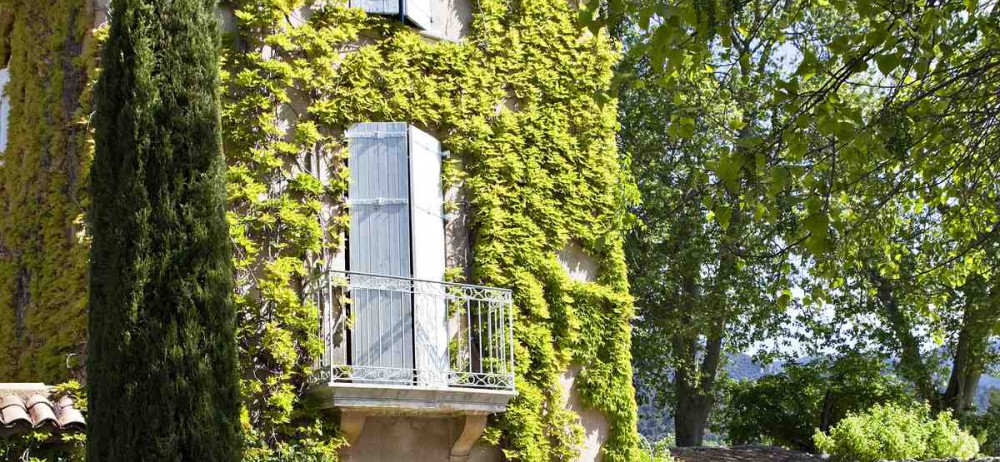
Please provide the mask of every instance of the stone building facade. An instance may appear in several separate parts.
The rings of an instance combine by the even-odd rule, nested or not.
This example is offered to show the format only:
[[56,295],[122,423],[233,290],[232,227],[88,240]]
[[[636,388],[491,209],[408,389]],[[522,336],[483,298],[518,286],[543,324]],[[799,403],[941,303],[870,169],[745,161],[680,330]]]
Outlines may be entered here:
[[[322,356],[314,359],[319,377],[302,396],[327,411],[349,443],[340,455],[347,461],[505,461],[505,433],[489,443],[480,438],[484,430],[501,423],[508,408],[540,390],[546,401],[535,409],[554,407],[571,412],[571,452],[578,461],[602,461],[602,448],[613,435],[618,447],[626,447],[634,436],[635,406],[627,363],[628,310],[597,312],[626,336],[625,346],[612,335],[596,349],[619,363],[598,365],[567,347],[575,341],[554,339],[554,357],[565,367],[550,382],[524,389],[535,353],[523,343],[533,318],[521,304],[530,290],[541,290],[548,304],[549,289],[524,286],[515,278],[487,278],[486,284],[468,284],[488,274],[479,258],[487,249],[481,196],[463,180],[480,174],[484,160],[468,161],[475,148],[461,139],[463,131],[480,130],[432,120],[377,119],[366,109],[342,118],[351,122],[323,127],[317,96],[302,91],[283,102],[276,118],[290,139],[300,121],[314,116],[332,147],[319,153],[301,153],[291,169],[314,177],[321,183],[332,182],[336,162],[346,162],[350,170],[348,198],[324,203],[317,214],[326,242],[347,242],[308,252],[302,263],[322,277],[297,287],[303,298],[316,305],[324,347]],[[606,290],[616,306],[629,304],[615,234],[604,203],[594,205],[590,217],[526,239],[543,239],[544,258],[558,273],[560,284],[602,300]],[[348,7],[362,11],[392,34],[416,33],[425,44],[471,48],[461,56],[495,53],[486,42],[490,33],[483,5],[472,0],[351,0]],[[584,56],[565,56],[566,70],[558,60],[548,64],[564,83],[539,86],[538,94],[529,94],[531,75],[496,89],[496,105],[482,119],[497,126],[532,105],[541,106],[571,127],[575,114],[550,110],[570,98],[555,91],[560,85],[573,86],[569,61],[592,59]],[[586,172],[597,165],[614,165],[613,132],[603,138],[576,134],[573,128],[565,130],[565,137],[579,136],[588,140],[526,140],[520,146],[529,150],[541,143],[568,144],[555,149],[589,151],[594,164],[573,165],[558,174],[580,183],[586,195],[608,202],[621,178],[601,178],[608,184],[595,186]],[[75,59],[95,51],[95,34],[108,20],[108,0],[70,2],[72,14],[79,15],[60,51]],[[34,139],[17,121],[27,104],[40,104],[21,94],[6,93],[0,104],[0,162],[9,166],[45,142],[17,142],[5,152],[11,134]],[[69,73],[76,83],[66,86],[60,107],[67,119],[56,131],[72,125],[75,137],[86,131],[87,80],[96,75],[93,68],[81,63]],[[85,201],[77,198],[85,173],[72,184],[49,193],[75,205],[57,224],[68,248],[86,250]],[[0,318],[27,310],[43,317],[47,307],[19,303],[20,279],[36,280],[40,271],[26,266],[5,278],[0,270]],[[608,374],[621,378],[617,418],[595,404],[595,371]],[[82,336],[76,334],[52,354],[67,364],[66,376],[86,380],[79,365],[86,352]],[[30,170],[0,166],[0,205],[21,200],[13,178]],[[41,76],[0,70],[0,84],[11,90],[27,87],[16,79],[67,78],[67,74],[46,73],[43,64],[31,63]],[[286,13],[288,28],[310,23],[327,2],[304,2]],[[229,2],[218,8],[222,33],[239,37],[244,19]],[[14,229],[0,227],[0,266],[16,252],[33,250],[12,238]],[[338,52],[345,61],[378,39],[362,34]],[[27,30],[26,16],[15,12],[0,23],[2,34]],[[594,87],[578,110],[603,107],[604,89]],[[18,380],[58,380],[58,366],[55,373],[41,378],[22,368],[10,374]],[[574,195],[555,186],[551,193],[554,205],[573,203]],[[572,320],[552,337],[573,337],[582,321]],[[581,28],[567,43],[602,40]],[[521,11],[504,13],[511,24],[536,5],[526,1]],[[25,59],[7,44],[2,64]],[[38,27],[57,27],[44,21],[66,22],[55,15],[36,17]],[[89,150],[69,159],[84,172]],[[463,88],[444,93],[461,106]],[[58,167],[45,167],[26,178],[43,178]],[[517,181],[545,183],[550,172],[541,167],[542,177]],[[561,22],[576,12],[560,4]],[[16,362],[27,361],[38,352],[23,352]],[[30,323],[23,328],[11,336],[30,335]],[[590,65],[610,72],[611,62]],[[593,237],[580,236],[579,230],[591,230]],[[329,153],[343,148],[339,158]]]

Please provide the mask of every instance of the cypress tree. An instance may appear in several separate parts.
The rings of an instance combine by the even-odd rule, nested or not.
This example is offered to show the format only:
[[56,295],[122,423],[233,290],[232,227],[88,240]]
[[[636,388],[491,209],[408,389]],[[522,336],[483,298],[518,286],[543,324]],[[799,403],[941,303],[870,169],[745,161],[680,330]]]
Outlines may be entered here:
[[235,312],[231,296],[233,273],[225,212],[225,165],[221,147],[219,104],[219,40],[213,0],[114,0],[111,11],[110,34],[102,54],[102,72],[95,91],[95,157],[91,172],[92,205],[89,218],[93,237],[90,266],[88,387],[89,405],[87,454],[90,461],[234,461],[240,458],[239,401],[235,333]]

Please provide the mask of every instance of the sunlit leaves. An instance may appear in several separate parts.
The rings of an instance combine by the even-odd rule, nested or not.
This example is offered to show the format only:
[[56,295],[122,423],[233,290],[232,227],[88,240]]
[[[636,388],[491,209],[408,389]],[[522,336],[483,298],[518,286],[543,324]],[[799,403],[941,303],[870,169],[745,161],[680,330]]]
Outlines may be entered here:
[[[656,75],[664,93],[684,95],[663,106],[672,123],[695,116],[695,132],[667,127],[665,145],[674,150],[695,149],[694,165],[708,174],[695,185],[710,192],[701,201],[708,223],[729,231],[742,215],[780,226],[782,243],[801,260],[803,303],[819,311],[830,309],[855,323],[854,334],[890,351],[900,348],[900,334],[920,330],[952,347],[962,313],[979,303],[968,285],[977,277],[996,277],[998,197],[1000,104],[996,97],[1000,73],[1000,54],[996,6],[972,0],[936,2],[915,1],[890,3],[815,0],[751,3],[734,12],[705,5],[713,19],[684,13],[691,3],[655,0],[638,5],[643,11],[633,55],[649,57],[641,69]],[[717,116],[714,105],[742,91],[744,98],[731,117]],[[712,97],[696,100],[689,83],[695,73],[712,77],[699,82]],[[612,16],[635,17],[638,3],[611,4]],[[910,315],[889,319],[885,306],[893,300]],[[834,329],[815,327],[828,342]],[[739,207],[728,204],[726,195],[736,195]]]

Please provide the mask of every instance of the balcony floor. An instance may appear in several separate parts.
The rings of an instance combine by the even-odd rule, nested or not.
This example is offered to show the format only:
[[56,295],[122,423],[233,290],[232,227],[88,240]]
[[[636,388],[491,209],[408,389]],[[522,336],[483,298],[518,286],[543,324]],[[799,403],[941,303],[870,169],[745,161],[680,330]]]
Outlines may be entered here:
[[486,414],[504,412],[510,399],[517,395],[514,391],[454,387],[434,388],[383,384],[336,382],[313,385],[309,393],[320,408],[334,408],[342,410],[362,411],[370,415],[455,415]]

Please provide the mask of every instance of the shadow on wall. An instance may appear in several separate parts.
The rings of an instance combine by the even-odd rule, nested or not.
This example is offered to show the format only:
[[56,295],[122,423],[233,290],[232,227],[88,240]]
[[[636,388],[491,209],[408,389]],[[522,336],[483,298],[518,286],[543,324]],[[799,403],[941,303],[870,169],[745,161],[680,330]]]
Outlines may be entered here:
[[576,413],[580,418],[579,422],[585,430],[584,440],[578,449],[580,453],[577,462],[597,462],[601,460],[600,453],[601,447],[606,440],[608,436],[610,426],[605,416],[599,411],[586,407],[581,400],[576,381],[582,367],[574,364],[561,376],[560,381],[564,396],[564,407]]
[[[386,415],[368,417],[358,440],[350,447],[343,450],[341,454],[344,462],[386,462],[409,461],[449,461],[452,445],[462,432],[463,417],[449,418],[433,418],[413,416]],[[479,442],[474,446],[468,462],[499,462],[503,460],[502,452],[497,448]]]

